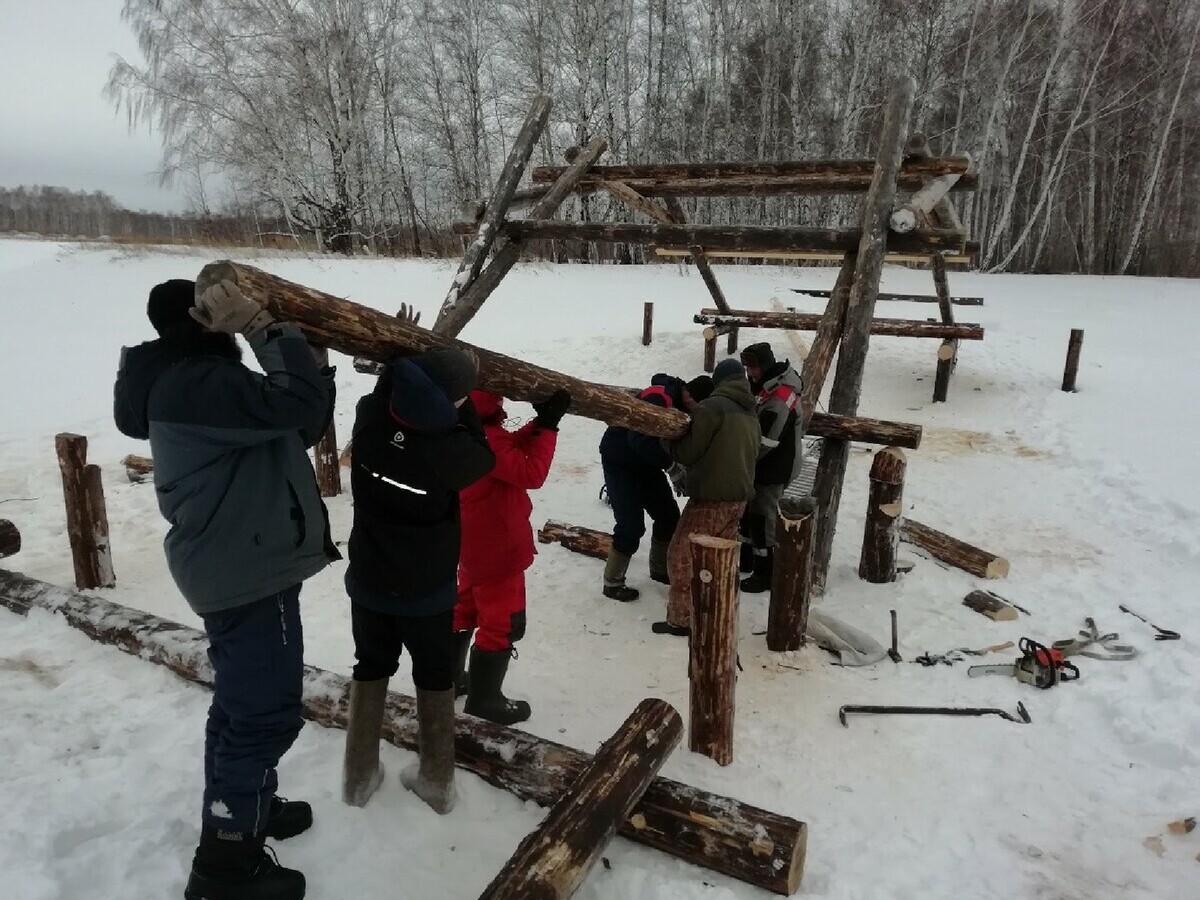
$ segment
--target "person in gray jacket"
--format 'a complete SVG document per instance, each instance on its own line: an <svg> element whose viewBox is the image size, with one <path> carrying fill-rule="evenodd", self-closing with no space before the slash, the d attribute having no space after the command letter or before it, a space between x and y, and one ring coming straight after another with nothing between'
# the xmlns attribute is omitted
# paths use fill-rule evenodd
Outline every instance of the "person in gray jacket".
<svg viewBox="0 0 1200 900"><path fill-rule="evenodd" d="M197 300L194 282L172 279L151 290L147 314L160 338L123 351L114 394L114 418L122 434L150 441L158 507L171 526L164 542L169 571L191 609L203 619L214 673L214 695L206 726L202 830L185 893L187 900L298 900L305 895L304 875L278 865L264 849L265 838L285 839L307 829L313 820L310 804L276 798L276 765L300 732L304 642L299 611L300 584L339 556L330 539L327 516L306 451L328 427L334 403L333 371L322 348L310 347L295 325L279 323L229 281L210 287ZM243 334L265 374L259 375L241 364L235 334Z"/></svg>

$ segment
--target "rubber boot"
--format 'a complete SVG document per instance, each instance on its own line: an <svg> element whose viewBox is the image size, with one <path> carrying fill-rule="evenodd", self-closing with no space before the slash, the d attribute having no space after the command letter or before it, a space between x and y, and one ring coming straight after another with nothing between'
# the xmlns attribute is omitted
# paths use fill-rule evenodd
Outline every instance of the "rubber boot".
<svg viewBox="0 0 1200 900"><path fill-rule="evenodd" d="M357 807L363 807L382 783L384 772L379 759L379 751L383 714L389 678L370 681L352 681L343 770L343 799L346 804Z"/></svg>
<svg viewBox="0 0 1200 900"><path fill-rule="evenodd" d="M749 540L743 539L740 544L739 559L739 570L741 573L748 574L752 573L754 569L754 549Z"/></svg>
<svg viewBox="0 0 1200 900"><path fill-rule="evenodd" d="M504 696L502 688L511 656L511 649L496 651L483 651L476 645L471 648L469 676L470 686L464 712L503 725L511 725L527 720L531 714L530 706L526 701L511 700Z"/></svg>
<svg viewBox="0 0 1200 900"><path fill-rule="evenodd" d="M186 900L304 900L307 882L301 872L281 867L271 854L264 850L264 836L220 831L204 825L184 894Z"/></svg>
<svg viewBox="0 0 1200 900"><path fill-rule="evenodd" d="M626 575L632 556L615 549L611 549L605 565L603 593L605 597L623 602L629 602L639 599L640 591L626 585Z"/></svg>
<svg viewBox="0 0 1200 900"><path fill-rule="evenodd" d="M308 830L314 821L311 805L303 801L290 801L275 795L271 800L267 827L263 830L265 837L275 840L285 840Z"/></svg>
<svg viewBox="0 0 1200 900"><path fill-rule="evenodd" d="M654 581L669 586L670 580L667 559L668 559L669 541L653 540L651 544L649 556L649 568L650 578Z"/></svg>
<svg viewBox="0 0 1200 900"><path fill-rule="evenodd" d="M757 594L766 592L771 589L773 572L773 548L768 548L764 551L756 551L754 571L750 577L742 581L740 586L743 593L750 594Z"/></svg>
<svg viewBox="0 0 1200 900"><path fill-rule="evenodd" d="M464 696L468 693L469 684L466 669L467 658L473 635L473 631L468 631L455 632L453 638L454 643L453 647L455 668L454 692L456 698Z"/></svg>
<svg viewBox="0 0 1200 900"><path fill-rule="evenodd" d="M454 808L457 798L454 779L455 759L455 728L454 690L430 691L417 688L416 692L418 723L419 762L406 767L401 774L402 785L422 799L438 814L445 815Z"/></svg>

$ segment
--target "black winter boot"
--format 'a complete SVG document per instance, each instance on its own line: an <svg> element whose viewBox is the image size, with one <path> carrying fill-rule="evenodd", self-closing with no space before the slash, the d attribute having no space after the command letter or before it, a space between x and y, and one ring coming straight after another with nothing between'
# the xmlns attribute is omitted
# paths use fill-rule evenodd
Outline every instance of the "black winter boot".
<svg viewBox="0 0 1200 900"><path fill-rule="evenodd" d="M768 548L763 552L756 553L753 575L742 581L740 586L743 593L752 594L764 593L771 589L773 572L773 548Z"/></svg>
<svg viewBox="0 0 1200 900"><path fill-rule="evenodd" d="M280 866L272 853L264 849L264 837L247 834L224 832L204 825L185 891L185 900L303 900L307 888L303 873Z"/></svg>
<svg viewBox="0 0 1200 900"><path fill-rule="evenodd" d="M649 556L649 573L652 580L665 585L670 585L668 562L669 541L652 540Z"/></svg>
<svg viewBox="0 0 1200 900"><path fill-rule="evenodd" d="M668 635L684 637L689 637L691 633L690 627L674 625L666 621L659 621L652 624L651 628L653 633L663 635Z"/></svg>
<svg viewBox="0 0 1200 900"><path fill-rule="evenodd" d="M455 668L454 695L456 699L467 695L469 687L469 682L466 668L467 658L474 631L468 630L454 633L453 641Z"/></svg>
<svg viewBox="0 0 1200 900"><path fill-rule="evenodd" d="M498 651L485 651L475 646L471 648L469 678L470 686L464 712L503 725L512 725L527 720L531 714L530 706L526 701L511 700L503 695L502 688L511 656L511 649Z"/></svg>
<svg viewBox="0 0 1200 900"><path fill-rule="evenodd" d="M631 556L615 549L611 549L608 556L604 572L603 594L606 598L618 600L620 602L631 602L639 599L640 593L637 589L627 586L626 576Z"/></svg>
<svg viewBox="0 0 1200 900"><path fill-rule="evenodd" d="M739 570L741 573L748 574L752 573L754 569L754 549L752 544L747 540L742 540L740 545L739 560Z"/></svg>
<svg viewBox="0 0 1200 900"><path fill-rule="evenodd" d="M275 840L286 840L307 830L313 825L313 813L309 803L302 801L290 801L284 798L276 796L271 799L267 828L263 831L266 837Z"/></svg>

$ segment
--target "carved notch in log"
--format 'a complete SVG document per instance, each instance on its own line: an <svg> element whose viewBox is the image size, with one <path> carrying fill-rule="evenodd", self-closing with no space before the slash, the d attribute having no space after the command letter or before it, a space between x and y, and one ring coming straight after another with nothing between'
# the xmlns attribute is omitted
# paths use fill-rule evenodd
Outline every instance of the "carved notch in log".
<svg viewBox="0 0 1200 900"><path fill-rule="evenodd" d="M805 860L807 829L803 822L674 781L657 777L619 829L623 837L778 894L789 895L799 888ZM63 615L67 623L98 641L167 668L186 679L210 687L212 678L205 635L196 629L95 597L86 596L0 569L0 604L22 615L33 605ZM456 764L517 797L547 806L557 801L588 764L589 754L518 730L462 715L456 717ZM309 666L305 672L303 716L327 727L346 728L350 679ZM416 700L391 691L385 706L383 738L397 747L417 750Z"/></svg>
<svg viewBox="0 0 1200 900"><path fill-rule="evenodd" d="M736 673L738 600L738 561L739 541L692 533L689 538L693 546L692 598L693 604L689 670L690 687L689 748L693 751L708 756L722 766L732 764Z"/></svg>
<svg viewBox="0 0 1200 900"><path fill-rule="evenodd" d="M56 436L55 444L63 486L67 526L77 587L86 589L113 586L115 582L109 543L109 532L99 466L87 465L87 438L81 435L63 433Z"/></svg>
<svg viewBox="0 0 1200 900"><path fill-rule="evenodd" d="M993 579L1003 578L1008 575L1010 566L1008 560L972 545L911 519L904 519L900 527L900 539L925 551L938 560L961 569L980 578Z"/></svg>
<svg viewBox="0 0 1200 900"><path fill-rule="evenodd" d="M870 473L870 492L859 569L859 577L871 583L891 583L897 578L897 552L899 540L899 523L902 512L902 499L907 457L901 449L890 446L876 453Z"/></svg>
<svg viewBox="0 0 1200 900"><path fill-rule="evenodd" d="M21 547L21 536L15 524L7 520L0 520L0 559L10 557L18 553Z"/></svg>
<svg viewBox="0 0 1200 900"><path fill-rule="evenodd" d="M506 864L479 897L483 900L565 900L573 895L680 740L683 728L679 714L663 700L647 699L642 701L612 737L605 741L580 774L552 807L535 832L526 837Z"/></svg>
<svg viewBox="0 0 1200 900"><path fill-rule="evenodd" d="M800 649L805 641L811 594L811 569L816 503L811 497L799 498L784 498L781 502L776 528L777 541L768 613L766 642L770 651L790 651Z"/></svg>

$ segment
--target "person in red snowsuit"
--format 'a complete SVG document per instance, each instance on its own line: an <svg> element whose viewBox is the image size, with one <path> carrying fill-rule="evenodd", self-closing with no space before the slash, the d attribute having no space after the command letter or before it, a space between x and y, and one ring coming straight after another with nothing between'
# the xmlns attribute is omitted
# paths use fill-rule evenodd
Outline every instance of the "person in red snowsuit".
<svg viewBox="0 0 1200 900"><path fill-rule="evenodd" d="M497 462L490 473L460 493L462 542L458 578L458 600L453 614L458 658L465 667L468 648L474 635L466 681L466 713L507 725L527 720L531 713L529 703L507 699L501 692L514 644L526 631L525 572L533 562L536 551L530 519L532 504L527 491L540 488L547 478L556 446L558 425L570 405L570 395L561 390L542 403L534 403L535 419L515 432L502 427L506 416L501 395L476 389L470 396L484 426L485 436Z"/></svg>

